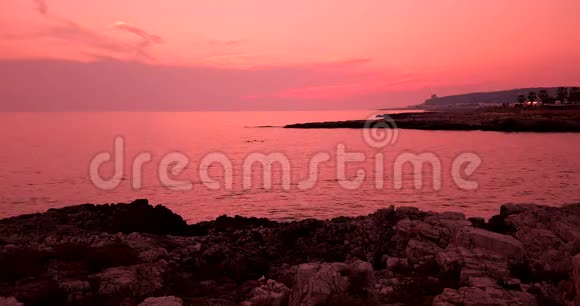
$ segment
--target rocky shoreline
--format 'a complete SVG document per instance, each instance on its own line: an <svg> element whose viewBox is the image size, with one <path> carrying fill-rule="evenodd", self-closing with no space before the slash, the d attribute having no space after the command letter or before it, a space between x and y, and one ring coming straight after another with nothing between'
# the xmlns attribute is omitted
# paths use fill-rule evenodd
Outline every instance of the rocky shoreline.
<svg viewBox="0 0 580 306"><path fill-rule="evenodd" d="M265 219L222 216L213 221L189 225L179 216L162 206L152 206L144 199L129 204L99 205L89 204L50 210L41 214L27 215L0 220L0 298L0 305L146 305L214 305L275 306L358 305L580 305L580 204L555 207L510 204L502 206L500 213L486 222L480 218L465 219L464 215L452 212L440 213L425 212L409 207L388 207L367 216L352 218L343 217L325 221L311 219L281 224Z"/></svg>
<svg viewBox="0 0 580 306"><path fill-rule="evenodd" d="M463 111L429 112L391 114L387 115L395 122L397 128L406 129L429 130L470 131L474 130L508 132L580 132L580 110L550 110L540 109L536 110L522 109L490 108L477 110ZM350 120L348 121L299 123L284 126L284 128L315 129L329 129L342 128L359 129L377 126L382 127L366 120ZM382 119L375 122L380 123ZM387 125L392 128L392 124Z"/></svg>

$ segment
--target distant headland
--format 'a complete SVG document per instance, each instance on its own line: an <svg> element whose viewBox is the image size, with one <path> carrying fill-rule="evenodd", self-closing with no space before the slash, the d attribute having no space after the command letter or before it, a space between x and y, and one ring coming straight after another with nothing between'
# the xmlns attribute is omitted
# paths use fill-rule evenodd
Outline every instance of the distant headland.
<svg viewBox="0 0 580 306"><path fill-rule="evenodd" d="M525 88L483 93L473 93L442 97L434 95L426 100L423 104L390 110L424 110L425 112L411 112L388 115L394 122L390 127L407 129L430 130L458 130L469 131L474 130L512 132L580 132L580 89L576 87L541 87L537 88ZM383 117L387 115L378 115L376 120L355 120L328 122L314 122L290 124L284 128L370 128L379 127Z"/></svg>

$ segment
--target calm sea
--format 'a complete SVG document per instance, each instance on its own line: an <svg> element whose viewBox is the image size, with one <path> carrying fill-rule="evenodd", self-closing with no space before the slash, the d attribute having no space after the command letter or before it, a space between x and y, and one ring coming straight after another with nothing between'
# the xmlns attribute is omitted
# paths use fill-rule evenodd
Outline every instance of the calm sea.
<svg viewBox="0 0 580 306"><path fill-rule="evenodd" d="M260 112L122 113L0 113L0 218L27 213L41 212L51 208L83 203L116 203L145 197L152 203L164 204L190 222L212 219L222 214L267 217L280 220L362 215L390 205L418 207L425 210L464 212L468 215L488 217L498 212L499 205L510 202L558 205L580 201L580 134L547 134L400 130L393 140L382 146L370 146L360 130L343 129L329 130L284 129L279 126L289 123L369 118L374 111ZM105 190L95 185L91 179L89 168L92 159L101 152L112 152L116 136L124 140L123 179L116 188ZM255 163L247 172L244 164L253 153L264 154L277 153L288 160L290 175L284 178L287 169L276 163L272 166L272 187L265 186L260 165ZM428 163L421 171L423 186L415 187L416 174L410 162L403 165L400 178L395 174L397 158L406 153L417 154L427 153L439 163L441 171L437 174L437 166ZM454 179L453 164L461 153L475 154L482 162L470 176L459 166L462 177L477 184L477 188L469 190L457 185ZM208 172L208 178L200 176L200 163L208 154L213 157L226 157L232 166L231 177L218 162L201 167ZM135 188L133 161L144 153L151 153L152 160L143 164L140 187ZM344 177L352 182L346 188L341 182L339 159L350 153L359 153L359 161L346 163ZM168 154L184 156L189 160L182 171L167 171ZM103 179L113 174L114 163L106 163L98 172ZM183 185L168 185L162 182L160 174ZM313 165L312 159L328 156L328 161ZM249 177L253 178L252 185L244 189L243 180ZM226 187L227 177L232 178L232 187ZM212 181L219 183L218 189L207 184Z"/></svg>

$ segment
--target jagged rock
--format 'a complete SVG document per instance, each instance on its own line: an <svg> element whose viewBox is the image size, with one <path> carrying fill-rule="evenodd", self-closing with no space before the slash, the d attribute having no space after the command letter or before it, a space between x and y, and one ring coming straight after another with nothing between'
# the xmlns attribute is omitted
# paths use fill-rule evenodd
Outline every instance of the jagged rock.
<svg viewBox="0 0 580 306"><path fill-rule="evenodd" d="M393 287L389 286L385 287L382 287L380 290L379 294L386 296L387 296L391 295L394 291Z"/></svg>
<svg viewBox="0 0 580 306"><path fill-rule="evenodd" d="M467 285L470 277L488 277L498 281L510 276L510 271L507 259L501 255L486 250L478 249L468 249L452 245L444 251L438 252L436 260L442 272L451 272L458 271L460 275L459 279L461 284Z"/></svg>
<svg viewBox="0 0 580 306"><path fill-rule="evenodd" d="M211 246L208 249L203 252L202 256L206 261L211 262L216 262L230 256L231 250L224 244L215 244Z"/></svg>
<svg viewBox="0 0 580 306"><path fill-rule="evenodd" d="M510 236L491 232L486 230L473 228L467 228L460 232L455 242L458 245L470 249L478 248L488 250L503 255L507 258L523 258L525 254L522 243Z"/></svg>
<svg viewBox="0 0 580 306"><path fill-rule="evenodd" d="M488 223L468 220L460 213L422 212L415 208L382 209L370 215L353 218L343 217L325 221L311 220L281 223L261 219L224 217L189 227L171 213L142 201L126 205L85 205L51 210L46 213L0 220L0 294L12 296L26 304L41 304L46 301L58 305L91 304L136 305L148 297L170 294L194 305L234 305L241 300L251 303L275 303L301 305L324 303L335 305L365 305L386 304L425 305L435 300L452 305L467 297L481 302L526 304L532 294L541 303L547 305L571 305L580 278L580 259L572 257L580 252L580 204L561 207L546 207L530 205L508 205ZM283 288L292 288L287 296ZM173 232L182 236L166 235Z"/></svg>
<svg viewBox="0 0 580 306"><path fill-rule="evenodd" d="M560 286L550 282L540 282L529 285L524 286L526 292L530 293L536 296L537 301L543 305L562 305L571 304L572 302L568 303L566 297L562 295Z"/></svg>
<svg viewBox="0 0 580 306"><path fill-rule="evenodd" d="M147 200L138 200L128 204L114 204L98 205L88 204L73 206L57 209L49 209L46 213L26 215L0 220L0 239L10 243L27 243L43 241L50 236L75 236L87 231L115 233L120 232L128 234L134 232L164 235L186 235L188 231L187 225L183 219L162 205L153 206L149 205Z"/></svg>
<svg viewBox="0 0 580 306"><path fill-rule="evenodd" d="M159 261L160 259L164 259L168 257L168 252L163 248L153 248L139 253L139 258L144 262L150 262L148 263Z"/></svg>
<svg viewBox="0 0 580 306"><path fill-rule="evenodd" d="M60 289L67 294L67 302L72 303L81 303L87 296L91 294L91 286L88 281L76 280L71 281L66 281L58 285Z"/></svg>
<svg viewBox="0 0 580 306"><path fill-rule="evenodd" d="M356 274L361 276L365 278L369 278L372 277L373 268L371 264L370 263L365 261L358 260L348 265L348 268L351 274Z"/></svg>
<svg viewBox="0 0 580 306"><path fill-rule="evenodd" d="M426 216L423 220L419 219L414 220L406 219L400 220L393 228L395 234L391 240L396 244L395 249L400 250L404 250L404 252L398 252L398 257L403 257L407 258L410 264L421 266L433 262L437 254L442 251L457 234L459 232L463 232L467 228L471 228L471 223L465 219L463 214L446 212L441 214L433 214Z"/></svg>
<svg viewBox="0 0 580 306"><path fill-rule="evenodd" d="M373 269L369 262L355 261L349 265L342 263L309 263L299 265L293 287L290 295L289 306L310 306L323 305L330 302L333 299L349 297L349 294L359 294L364 298L369 291L370 287L373 282Z"/></svg>
<svg viewBox="0 0 580 306"><path fill-rule="evenodd" d="M505 216L529 212L537 208L537 206L533 204L513 204L509 203L511 204L506 204L501 206L500 209L500 215Z"/></svg>
<svg viewBox="0 0 580 306"><path fill-rule="evenodd" d="M573 279L575 284L576 298L576 304L580 306L580 253L573 258Z"/></svg>
<svg viewBox="0 0 580 306"><path fill-rule="evenodd" d="M350 284L348 278L344 274L347 268L346 264L340 263L308 263L299 265L289 301L289 306L315 306L327 303L331 295L340 295L345 294Z"/></svg>
<svg viewBox="0 0 580 306"><path fill-rule="evenodd" d="M164 296L162 297L152 297L145 299L141 304L140 302L139 306L182 306L184 301L177 297L173 296Z"/></svg>
<svg viewBox="0 0 580 306"><path fill-rule="evenodd" d="M76 280L74 281L67 281L60 284L60 288L64 290L66 292L80 292L85 291L91 288L90 283L87 281Z"/></svg>
<svg viewBox="0 0 580 306"><path fill-rule="evenodd" d="M459 305L463 306L496 305L530 306L537 305L535 298L533 295L519 291L504 290L490 287L484 289L472 287L463 287L456 290L448 288L444 289L443 293L434 298L433 305L436 306L442 306Z"/></svg>
<svg viewBox="0 0 580 306"><path fill-rule="evenodd" d="M118 267L112 268L91 277L98 284L97 293L98 295L106 298L111 297L123 296L140 297L153 295L161 291L163 287L163 275L166 270L165 264L161 263L145 264L127 267Z"/></svg>
<svg viewBox="0 0 580 306"><path fill-rule="evenodd" d="M278 306L287 305L290 291L284 284L282 284L270 279L266 281L266 284L256 288L252 290L251 294L251 298L242 304L244 306L254 306L265 305Z"/></svg>
<svg viewBox="0 0 580 306"><path fill-rule="evenodd" d="M0 306L22 306L25 304L18 302L18 300L17 299L13 297L9 297L5 298L6 297L0 297Z"/></svg>
<svg viewBox="0 0 580 306"><path fill-rule="evenodd" d="M514 237L522 243L531 262L532 269L535 262L550 269L556 273L567 274L571 271L570 258L580 252L580 204L567 205L560 208L543 206L529 205L512 205L502 205L500 217L498 218L503 220L503 226L510 229ZM541 269L536 273L542 274Z"/></svg>
<svg viewBox="0 0 580 306"><path fill-rule="evenodd" d="M447 211L437 214L438 218L446 220L465 220L465 214L459 212L455 212ZM427 219L430 217L426 218Z"/></svg>
<svg viewBox="0 0 580 306"><path fill-rule="evenodd" d="M498 287L497 281L494 280L488 277L482 277L472 276L468 278L468 283L470 287L484 288L491 287Z"/></svg>
<svg viewBox="0 0 580 306"><path fill-rule="evenodd" d="M485 225L485 219L481 217L472 217L467 220L470 221L472 226L476 228L483 228Z"/></svg>
<svg viewBox="0 0 580 306"><path fill-rule="evenodd" d="M422 221L416 220L404 219L399 221L393 229L409 238L420 237L424 239L433 241L438 243L442 239L448 239L450 235L450 231L446 228L433 226L432 224Z"/></svg>
<svg viewBox="0 0 580 306"><path fill-rule="evenodd" d="M522 285L521 280L520 280L516 278L505 278L501 281L501 285L503 288L515 290L520 290L522 289Z"/></svg>
<svg viewBox="0 0 580 306"><path fill-rule="evenodd" d="M421 219L425 217L426 213L420 211L418 208L414 207L405 206L401 206L396 208L396 215L399 220L404 219L408 219L412 220L417 219Z"/></svg>
<svg viewBox="0 0 580 306"><path fill-rule="evenodd" d="M179 259L188 258L200 252L202 248L202 244L200 243L193 243L178 247L171 251L168 257L171 258L175 259Z"/></svg>
<svg viewBox="0 0 580 306"><path fill-rule="evenodd" d="M233 232L242 229L246 229L262 227L275 227L278 223L265 218L245 217L237 215L233 217L222 215L217 218L213 221L209 221L201 222L196 224L190 225L190 230L196 236L209 234L210 232L214 233L221 232Z"/></svg>
<svg viewBox="0 0 580 306"><path fill-rule="evenodd" d="M422 262L429 261L435 258L435 254L441 249L437 245L431 242L418 240L419 239L411 239L408 243L405 249L404 254L408 259L410 263L417 264Z"/></svg>
<svg viewBox="0 0 580 306"><path fill-rule="evenodd" d="M224 299L210 298L195 298L190 301L191 305L198 306L238 306L238 304L232 301Z"/></svg>
<svg viewBox="0 0 580 306"><path fill-rule="evenodd" d="M348 288L349 284L348 278L342 274L347 268L345 264L341 263L308 263L299 265L289 301L289 306L314 306L327 303L331 294L344 294Z"/></svg>
<svg viewBox="0 0 580 306"><path fill-rule="evenodd" d="M409 267L409 263L407 258L388 257L385 261L386 265L386 268L391 271L400 272L406 271Z"/></svg>

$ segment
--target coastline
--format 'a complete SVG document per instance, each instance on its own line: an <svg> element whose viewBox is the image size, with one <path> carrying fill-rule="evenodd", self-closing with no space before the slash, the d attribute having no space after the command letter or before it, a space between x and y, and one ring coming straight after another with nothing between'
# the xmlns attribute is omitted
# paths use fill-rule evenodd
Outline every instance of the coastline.
<svg viewBox="0 0 580 306"><path fill-rule="evenodd" d="M403 129L460 131L476 131L474 130L505 132L580 132L580 111L576 110L517 109L495 108L467 111L425 112L411 112L385 115L394 121L396 127ZM312 129L310 128L323 129L341 128L358 129L373 127L368 120L350 120L346 121L322 122L295 123L284 126L286 128ZM378 118L376 122L383 122Z"/></svg>
<svg viewBox="0 0 580 306"><path fill-rule="evenodd" d="M285 223L261 218L225 217L189 225L179 216L162 206L152 206L144 199L128 204L102 205L89 204L49 210L45 213L19 216L0 220L0 296L29 305L66 305L79 304L104 305L188 305L425 305L476 305L508 304L517 305L565 305L573 302L580 288L580 204L552 207L527 204L502 206L499 213L487 222L481 218L466 218L463 214L451 212L438 213L424 212L412 207L388 207L366 216L320 220L310 219Z"/></svg>

